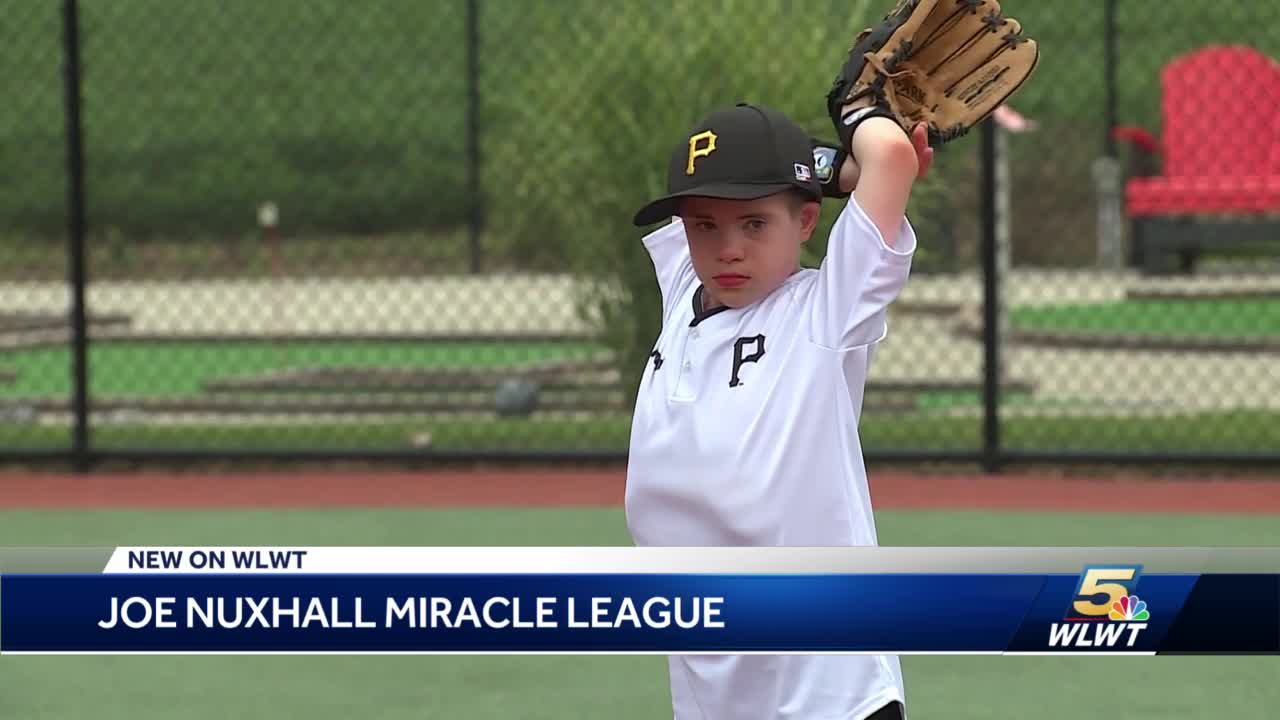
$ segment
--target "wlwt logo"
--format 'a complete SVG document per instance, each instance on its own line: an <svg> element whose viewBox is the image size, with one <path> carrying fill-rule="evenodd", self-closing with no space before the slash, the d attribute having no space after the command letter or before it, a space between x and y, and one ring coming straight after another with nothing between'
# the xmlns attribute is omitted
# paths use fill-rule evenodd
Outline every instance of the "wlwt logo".
<svg viewBox="0 0 1280 720"><path fill-rule="evenodd" d="M1134 646L1140 633L1147 628L1146 621L1150 619L1147 603L1139 598L1135 592L1142 566L1129 566L1090 566L1083 570L1072 603L1062 622L1052 624L1049 633L1049 647L1101 649Z"/></svg>

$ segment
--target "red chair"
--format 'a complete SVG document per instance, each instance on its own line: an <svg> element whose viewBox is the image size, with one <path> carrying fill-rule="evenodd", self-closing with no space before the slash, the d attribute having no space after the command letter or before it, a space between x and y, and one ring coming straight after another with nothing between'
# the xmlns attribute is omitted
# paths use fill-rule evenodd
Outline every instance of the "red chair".
<svg viewBox="0 0 1280 720"><path fill-rule="evenodd" d="M1205 48L1174 60L1161 71L1163 134L1158 140L1143 128L1117 127L1113 136L1135 148L1125 191L1126 211L1133 223L1133 250L1136 263L1153 272L1165 269L1164 258L1171 254L1181 257L1183 271L1193 270L1195 260L1204 249L1257 241L1269 242L1280 238L1275 222L1280 212L1280 64L1255 50L1239 46Z"/></svg>

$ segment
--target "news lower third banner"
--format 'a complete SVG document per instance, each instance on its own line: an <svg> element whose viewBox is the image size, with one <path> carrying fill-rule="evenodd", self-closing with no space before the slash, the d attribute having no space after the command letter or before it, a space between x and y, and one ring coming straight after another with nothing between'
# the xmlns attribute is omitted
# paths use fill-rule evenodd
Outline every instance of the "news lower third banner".
<svg viewBox="0 0 1280 720"><path fill-rule="evenodd" d="M1280 654L1280 548L405 548L133 547L85 549L0 548L0 654L395 654L800 654L829 653L950 654Z"/></svg>

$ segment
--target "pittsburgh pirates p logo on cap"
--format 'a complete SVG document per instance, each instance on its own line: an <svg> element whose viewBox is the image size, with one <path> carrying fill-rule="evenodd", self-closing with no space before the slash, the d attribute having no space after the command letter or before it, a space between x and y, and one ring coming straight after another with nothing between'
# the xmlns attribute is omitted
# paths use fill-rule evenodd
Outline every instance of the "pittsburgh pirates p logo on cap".
<svg viewBox="0 0 1280 720"><path fill-rule="evenodd" d="M642 206L634 215L633 222L638 226L650 225L678 215L683 198L694 196L742 200L757 198L792 189L801 190L814 199L822 198L822 186L814 179L813 140L811 135L781 113L767 108L740 104L716 111L681 132L670 146L666 166L666 193Z"/></svg>
<svg viewBox="0 0 1280 720"><path fill-rule="evenodd" d="M700 133L694 135L689 138L689 146L688 159L686 171L686 175L693 175L695 171L695 160L699 157L706 157L716 150L716 145L717 135L709 129Z"/></svg>

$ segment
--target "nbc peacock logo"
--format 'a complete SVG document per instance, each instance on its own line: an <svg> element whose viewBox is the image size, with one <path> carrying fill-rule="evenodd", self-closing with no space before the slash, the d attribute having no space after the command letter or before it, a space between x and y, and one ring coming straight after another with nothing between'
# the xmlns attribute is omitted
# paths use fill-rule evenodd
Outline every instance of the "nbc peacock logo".
<svg viewBox="0 0 1280 720"><path fill-rule="evenodd" d="M1113 648L1124 639L1124 647L1133 647L1151 616L1147 604L1135 592L1142 567L1138 565L1126 566L1091 566L1083 569L1071 605L1065 614L1063 622L1050 624L1049 647L1080 648Z"/></svg>
<svg viewBox="0 0 1280 720"><path fill-rule="evenodd" d="M1111 621L1133 621L1140 622L1149 620L1150 615L1147 609L1147 603L1135 595L1130 595L1121 598L1112 603L1108 616Z"/></svg>

